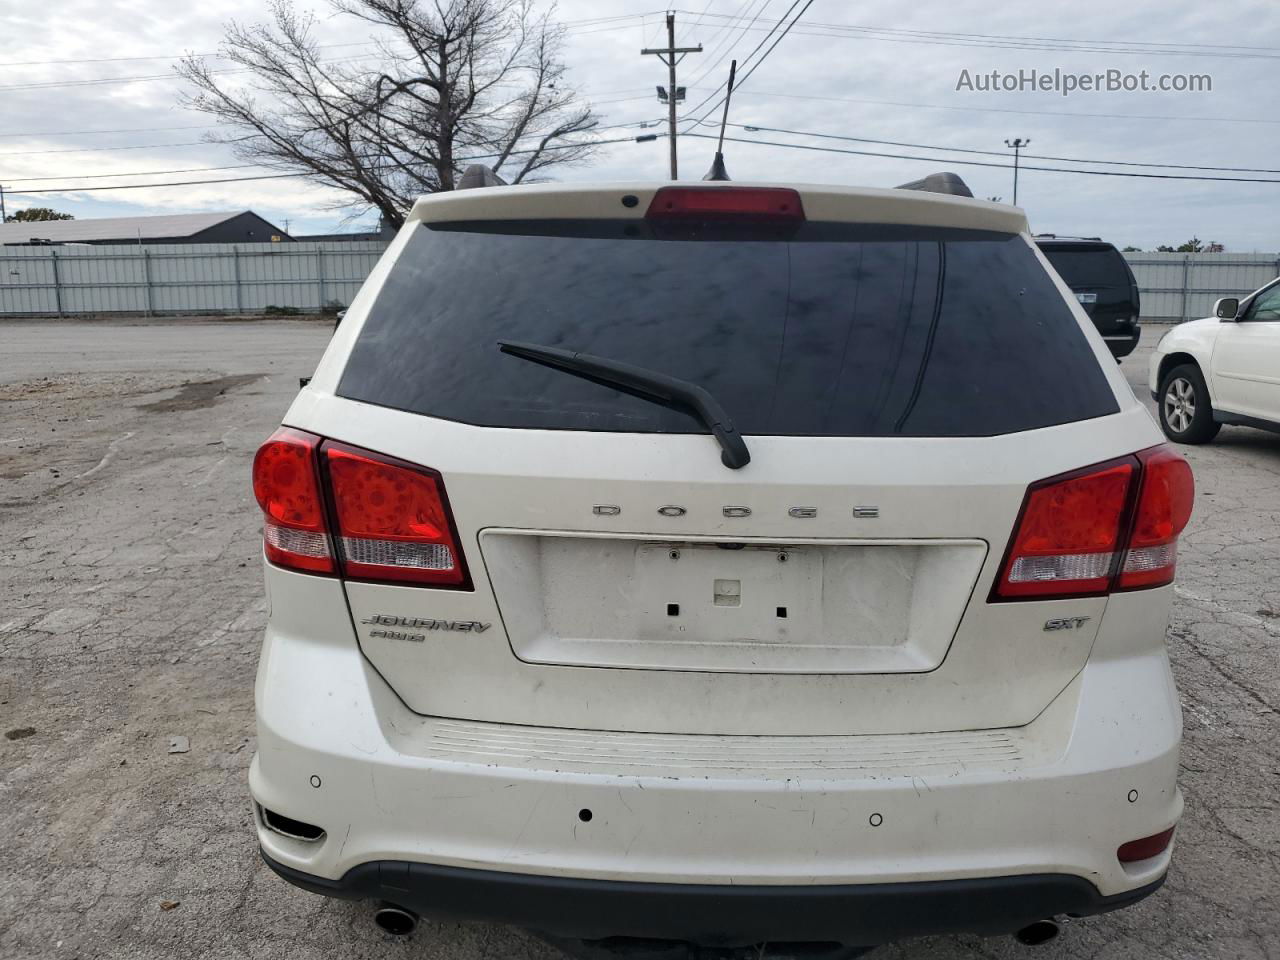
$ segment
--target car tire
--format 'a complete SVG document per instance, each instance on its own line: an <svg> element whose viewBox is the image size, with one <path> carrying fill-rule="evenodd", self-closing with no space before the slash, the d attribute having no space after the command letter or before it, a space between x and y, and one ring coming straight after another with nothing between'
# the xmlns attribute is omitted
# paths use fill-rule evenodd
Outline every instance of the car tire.
<svg viewBox="0 0 1280 960"><path fill-rule="evenodd" d="M1169 439L1182 444L1202 444L1210 441L1218 434L1221 425L1215 420L1206 384L1198 367L1193 364L1184 364L1171 369L1162 379L1158 393L1158 416L1162 430Z"/></svg>

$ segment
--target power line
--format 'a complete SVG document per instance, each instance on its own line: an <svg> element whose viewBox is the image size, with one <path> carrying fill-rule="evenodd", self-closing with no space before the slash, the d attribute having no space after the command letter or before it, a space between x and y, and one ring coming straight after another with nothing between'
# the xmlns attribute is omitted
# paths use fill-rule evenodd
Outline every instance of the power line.
<svg viewBox="0 0 1280 960"><path fill-rule="evenodd" d="M789 24L785 27L772 44L735 84L735 88L740 88L752 75L796 25L804 15L815 0L806 0L805 4L796 14ZM728 94L726 93L709 108L702 116L698 118L698 122L702 121L724 103ZM799 0L794 0L787 13L796 6ZM765 37L766 41L769 35Z"/></svg>
<svg viewBox="0 0 1280 960"><path fill-rule="evenodd" d="M257 163L242 164L212 167L138 171L118 173L88 175L69 173L37 177L20 178L13 182L18 184L42 182L53 180L81 180L144 176L168 175L184 173L213 172L236 169L258 168L265 169L275 169L266 165ZM640 127L655 121L632 121L593 127L591 132L630 127ZM529 134L517 140L538 139L542 134Z"/></svg>
<svg viewBox="0 0 1280 960"><path fill-rule="evenodd" d="M11 62L0 63L0 68L15 67L73 65L78 64L172 60L185 59L189 56L216 59L227 59L222 53L198 53L197 54L153 55L122 57ZM319 44L315 49L327 49L374 45L375 41L326 44Z"/></svg>
<svg viewBox="0 0 1280 960"><path fill-rule="evenodd" d="M20 178L12 183L6 185L6 189L12 189L13 183L20 184L74 179L79 180L110 179L126 177L168 175L187 173L217 172L226 170L256 168L267 169L264 165L255 163L210 167L144 171L106 174L65 174L49 176Z"/></svg>
<svg viewBox="0 0 1280 960"><path fill-rule="evenodd" d="M204 53L161 55L148 55L96 58L65 59L34 61L12 61L0 62L0 68L17 67L74 65L83 64L180 60L190 57L218 59L229 59L221 52L208 52ZM571 19L564 22L566 29L575 31L582 27L591 27L612 22L640 19L663 11L651 11L647 13L637 13L585 19ZM319 44L314 49L332 49L365 46L374 46L379 42L374 40L355 42Z"/></svg>
<svg viewBox="0 0 1280 960"><path fill-rule="evenodd" d="M152 188L259 181L292 178L317 177L315 172L295 172L245 177L220 178L216 179L170 182L86 187L82 188L73 186L47 187L30 190L11 190L12 195L27 195L92 192ZM559 150L590 146L598 146L626 142L637 143L635 136L602 140L578 142L546 146L543 150ZM487 154L456 158L458 163L494 158L500 154ZM537 152L533 149L511 151L509 155L522 155ZM649 134L656 139L666 134Z"/></svg>
<svg viewBox="0 0 1280 960"><path fill-rule="evenodd" d="M982 155L1006 157L1007 151L989 150L877 139L748 124L729 122L728 126L754 131L760 131L843 141ZM1227 172L1280 174L1280 169L1207 166L1187 164L1176 164L1038 155L1023 153L1025 158L1072 163L1089 163L1102 165Z"/></svg>
<svg viewBox="0 0 1280 960"><path fill-rule="evenodd" d="M719 58L696 82L700 82L722 63L727 56L733 52L739 41L747 34L745 29L741 34ZM722 81L712 92L695 106L690 109L686 110L686 116L699 110L722 90L726 89L727 81ZM772 29L765 36L742 61L743 67L747 65L772 34ZM751 22L752 24L761 15L772 0L766 0L765 4L757 11ZM783 14L783 20L790 14L800 0L794 0Z"/></svg>
<svg viewBox="0 0 1280 960"><path fill-rule="evenodd" d="M734 50L746 33L745 28L735 39L734 34L736 27L731 19L726 18L727 32L709 55L706 67L690 82L690 89L699 84L709 76L713 75L717 69ZM748 26L755 23L758 19L771 4L773 0L762 0L761 4L748 21ZM754 7L756 0L748 0L743 17Z"/></svg>
<svg viewBox="0 0 1280 960"><path fill-rule="evenodd" d="M94 78L77 80L55 81L46 81L13 85L0 86L0 92L6 92L54 89L148 82L164 80L174 80L181 81L186 79L173 71L165 74L122 77ZM217 70L208 71L210 76L239 75L256 72L252 67L239 69ZM316 61L317 64L351 63L364 57L350 57ZM373 55L366 53L365 57Z"/></svg>
<svg viewBox="0 0 1280 960"><path fill-rule="evenodd" d="M165 149L198 146L207 147L211 145L208 141L195 141L179 143L98 147L70 148L50 150L30 151L12 151L0 153L0 157L27 156L72 153L81 153L152 149Z"/></svg>
<svg viewBox="0 0 1280 960"><path fill-rule="evenodd" d="M1219 117L1119 114L1035 110L918 103L872 99L826 96L811 94L792 94L753 90L749 95L828 102L854 103L875 105L974 112L1045 116L1057 118L1069 117L1074 118L1101 119L1176 121L1250 123L1257 124L1280 124L1280 119Z"/></svg>
<svg viewBox="0 0 1280 960"><path fill-rule="evenodd" d="M724 137L728 141L747 144L763 145L816 152L856 155L983 167L1012 170L1012 165L985 161L932 157L821 146L744 138ZM1228 177L1090 170L1037 166L1031 166L1023 164L1020 169L1084 175L1173 180L1262 183L1280 183L1280 179ZM718 139L712 135L686 132L685 136L704 139Z"/></svg>
<svg viewBox="0 0 1280 960"><path fill-rule="evenodd" d="M847 24L810 22L800 31L801 35L917 44L957 46L972 48L1017 49L1063 52L1098 52L1112 54L1160 56L1189 56L1231 59L1280 59L1270 48L1201 44L1110 41L1075 41L1062 39L955 33L939 31L918 31ZM712 17L733 17L725 14L711 14Z"/></svg>
<svg viewBox="0 0 1280 960"><path fill-rule="evenodd" d="M0 133L0 138L28 138L63 136L96 135L148 132L165 132L191 130L214 129L212 125L197 125L191 126L132 128L60 131L14 132Z"/></svg>

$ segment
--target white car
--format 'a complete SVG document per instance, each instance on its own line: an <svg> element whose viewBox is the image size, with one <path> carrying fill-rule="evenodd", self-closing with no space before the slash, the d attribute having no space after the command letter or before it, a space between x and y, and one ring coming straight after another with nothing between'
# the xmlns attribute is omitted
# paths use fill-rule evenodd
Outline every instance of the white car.
<svg viewBox="0 0 1280 960"><path fill-rule="evenodd" d="M1212 441L1223 424L1239 424L1280 432L1280 277L1242 300L1227 298L1215 302L1214 316L1180 324L1162 336L1150 358L1149 381L1152 396L1157 401L1160 425L1167 437L1181 443L1196 444Z"/></svg>
<svg viewBox="0 0 1280 960"><path fill-rule="evenodd" d="M253 486L264 515L268 619L256 690L258 741L249 779L265 861L289 882L321 894L376 901L384 930L410 932L417 916L486 919L531 928L578 955L670 955L694 943L719 956L765 956L765 948L834 958L908 935L960 931L1049 939L1056 915L1088 915L1133 904L1162 885L1183 803L1176 781L1182 720L1164 644L1178 538L1192 511L1192 473L1136 400L1092 323L1034 245L1021 210L988 202L902 190L639 183L479 188L422 198L355 300L313 376L255 458Z"/></svg>

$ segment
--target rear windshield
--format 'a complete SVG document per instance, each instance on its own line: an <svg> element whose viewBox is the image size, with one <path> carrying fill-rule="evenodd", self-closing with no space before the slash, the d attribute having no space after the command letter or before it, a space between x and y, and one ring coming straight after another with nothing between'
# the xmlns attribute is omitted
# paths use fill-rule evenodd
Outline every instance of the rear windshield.
<svg viewBox="0 0 1280 960"><path fill-rule="evenodd" d="M1064 281L1071 287L1128 287L1131 282L1131 274L1121 254L1110 245L1085 247L1042 245L1041 249Z"/></svg>
<svg viewBox="0 0 1280 960"><path fill-rule="evenodd" d="M692 416L498 351L497 340L509 339L593 354L691 381L711 392L744 435L985 437L1117 413L1117 401L1073 315L1023 238L1008 234L885 226L809 224L786 233L767 227L760 234L695 225L661 228L633 220L421 224L392 268L355 344L337 390L341 397L483 426L663 433L706 432Z"/></svg>

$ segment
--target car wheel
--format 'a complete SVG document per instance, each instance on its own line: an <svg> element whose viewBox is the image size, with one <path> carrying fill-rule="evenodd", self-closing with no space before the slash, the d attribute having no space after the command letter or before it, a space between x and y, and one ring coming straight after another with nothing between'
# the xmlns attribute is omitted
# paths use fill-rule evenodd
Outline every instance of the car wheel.
<svg viewBox="0 0 1280 960"><path fill-rule="evenodd" d="M1214 439L1221 426L1215 421L1206 385L1198 367L1193 364L1185 364L1174 368L1165 375L1159 390L1158 408L1160 425L1167 437L1176 442L1187 444L1202 444Z"/></svg>

